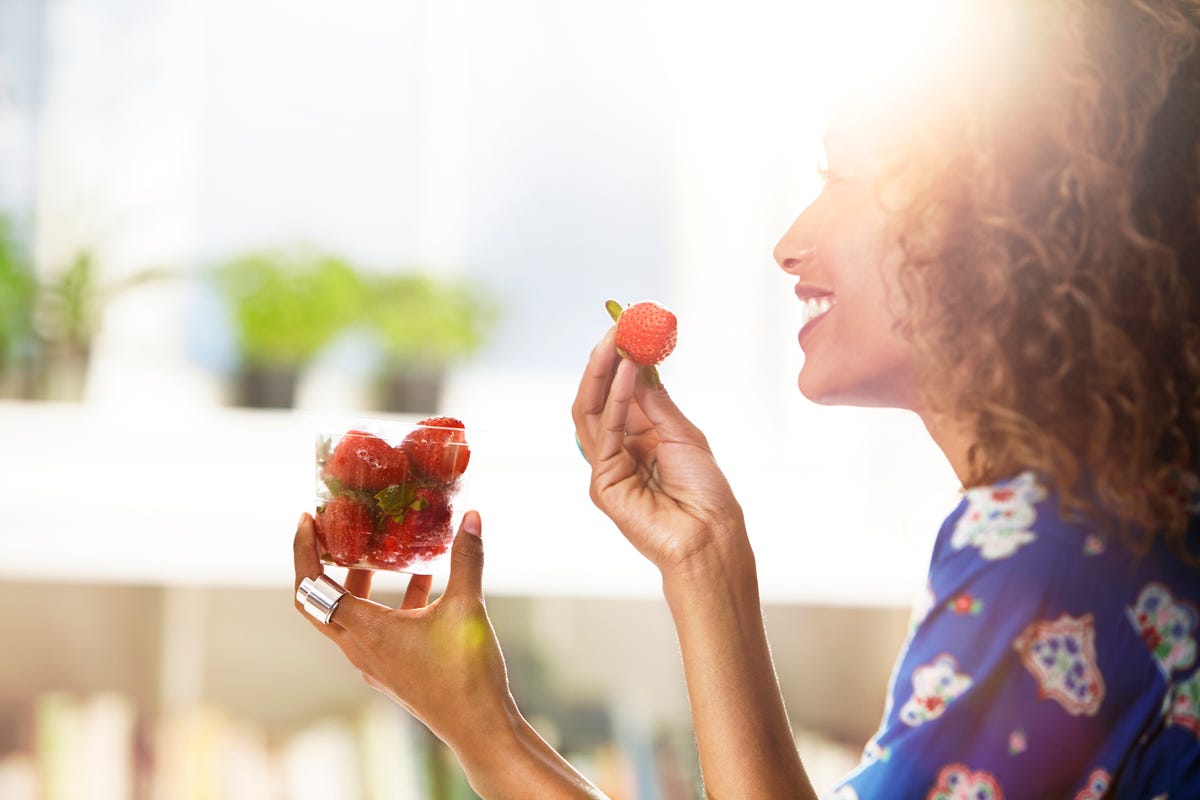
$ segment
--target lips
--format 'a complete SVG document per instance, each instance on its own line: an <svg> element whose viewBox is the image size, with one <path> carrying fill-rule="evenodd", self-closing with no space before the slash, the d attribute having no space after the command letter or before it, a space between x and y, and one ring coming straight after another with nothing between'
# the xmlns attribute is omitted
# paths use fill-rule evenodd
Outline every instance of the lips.
<svg viewBox="0 0 1200 800"><path fill-rule="evenodd" d="M822 295L824 296L806 298L802 301L801 316L801 325L802 329L808 326L809 324L822 317L835 305L835 298L831 295Z"/></svg>
<svg viewBox="0 0 1200 800"><path fill-rule="evenodd" d="M833 292L826 287L801 282L796 285L795 293L801 303L801 335L826 316L831 309L836 305L836 298Z"/></svg>

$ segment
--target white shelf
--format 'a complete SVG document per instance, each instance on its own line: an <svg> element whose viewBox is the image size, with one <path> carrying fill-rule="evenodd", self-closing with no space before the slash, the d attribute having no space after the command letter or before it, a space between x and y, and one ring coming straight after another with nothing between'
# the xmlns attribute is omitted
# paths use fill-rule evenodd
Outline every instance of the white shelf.
<svg viewBox="0 0 1200 800"><path fill-rule="evenodd" d="M207 408L179 410L172 416L140 410L0 402L0 430L6 431L0 466L6 509L0 529L0 578L170 585L287 586L292 580L290 545L297 516L313 505L312 416L305 413ZM538 432L490 429L474 448L470 504L483 512L487 560L484 589L493 594L658 597L659 577L587 498L588 468L575 450L569 414L543 415L536 409L528 419L550 420ZM734 453L723 463L747 513L765 600L822 604L906 606L920 586L937 517L919 497L902 504L846 484L831 464L751 475L741 465L762 462L763 454ZM405 576L383 574L379 586L401 586Z"/></svg>

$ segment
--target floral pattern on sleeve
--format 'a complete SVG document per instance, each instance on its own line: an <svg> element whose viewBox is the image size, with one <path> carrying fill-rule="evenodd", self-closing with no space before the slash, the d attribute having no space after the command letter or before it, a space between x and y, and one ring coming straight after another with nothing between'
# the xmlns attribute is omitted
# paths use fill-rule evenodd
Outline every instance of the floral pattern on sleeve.
<svg viewBox="0 0 1200 800"><path fill-rule="evenodd" d="M1019 548L1037 539L1031 528L1037 517L1036 504L1047 496L1032 472L1025 472L1013 480L992 486L974 488L967 491L967 507L957 522L951 540L951 546L958 551L969 546L977 548L984 559L995 560L1011 557Z"/></svg>
<svg viewBox="0 0 1200 800"><path fill-rule="evenodd" d="M1074 800L1102 800L1109 788L1112 776L1104 769L1096 769L1091 772L1084 787L1075 795Z"/></svg>
<svg viewBox="0 0 1200 800"><path fill-rule="evenodd" d="M1097 664L1093 616L1089 614L1077 618L1064 614L1052 621L1045 620L1032 623L1013 643L1013 647L1020 655L1022 662L1038 683L1039 696L1057 701L1070 715L1096 715L1104 698L1104 681Z"/></svg>
<svg viewBox="0 0 1200 800"><path fill-rule="evenodd" d="M1133 559L1109 528L1081 516L1065 516L1055 495L1030 472L1008 481L969 490L942 525L931 555L928 589L892 673L882 722L835 800L882 800L899 797L933 800L994 800L1005 797L1057 797L1092 800L1114 797L1200 797L1200 776L1193 770L1160 769L1161 765L1200 763L1200 571L1181 562L1160 542L1148 554ZM1200 518L1191 519L1189 537L1200 535Z"/></svg>
<svg viewBox="0 0 1200 800"><path fill-rule="evenodd" d="M1188 679L1175 684L1168 693L1165 702L1165 717L1167 725L1181 727L1191 732L1200 740L1200 671L1197 671Z"/></svg>
<svg viewBox="0 0 1200 800"><path fill-rule="evenodd" d="M999 784L995 777L986 771L972 771L960 762L944 766L937 776L936 782L927 795L925 800L1003 800L1003 793Z"/></svg>
<svg viewBox="0 0 1200 800"><path fill-rule="evenodd" d="M940 717L948 704L958 697L973 684L970 676L957 672L957 661L951 656L943 653L930 663L918 667L914 670L912 679L913 694L899 711L901 721L907 725L916 726Z"/></svg>
<svg viewBox="0 0 1200 800"><path fill-rule="evenodd" d="M1141 635L1164 676L1169 679L1173 671L1189 669L1195 663L1197 644L1192 632L1197 624L1197 612L1195 607L1185 601L1177 601L1167 587L1152 581L1142 589L1134 605L1126 609L1128 618Z"/></svg>

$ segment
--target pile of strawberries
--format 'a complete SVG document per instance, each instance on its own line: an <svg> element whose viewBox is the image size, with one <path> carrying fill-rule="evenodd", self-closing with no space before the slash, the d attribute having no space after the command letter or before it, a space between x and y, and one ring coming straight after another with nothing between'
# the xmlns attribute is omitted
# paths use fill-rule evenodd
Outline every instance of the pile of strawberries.
<svg viewBox="0 0 1200 800"><path fill-rule="evenodd" d="M451 501L471 457L463 423L448 416L422 420L396 447L376 436L360 430L348 430L335 444L327 439L318 444L318 468L327 498L315 515L317 536L323 560L343 566L400 570L443 554L452 542Z"/></svg>

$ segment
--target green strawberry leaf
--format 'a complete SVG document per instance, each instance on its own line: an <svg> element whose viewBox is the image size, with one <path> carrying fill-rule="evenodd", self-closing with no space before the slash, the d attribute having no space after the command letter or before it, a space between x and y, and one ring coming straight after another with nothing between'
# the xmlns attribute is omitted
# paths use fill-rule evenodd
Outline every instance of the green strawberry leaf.
<svg viewBox="0 0 1200 800"><path fill-rule="evenodd" d="M409 509L419 511L425 508L430 504L423 498L418 497L411 502L408 506Z"/></svg>
<svg viewBox="0 0 1200 800"><path fill-rule="evenodd" d="M331 477L326 477L322 479L332 496L336 496L342 493L343 488L341 482L335 478Z"/></svg>
<svg viewBox="0 0 1200 800"><path fill-rule="evenodd" d="M614 322L618 321L622 313L622 306L614 300L606 300L605 306L606 310L612 318Z"/></svg>
<svg viewBox="0 0 1200 800"><path fill-rule="evenodd" d="M659 373L656 366L651 365L647 366L643 366L639 368L638 377L643 384L653 389L661 388L662 384Z"/></svg>
<svg viewBox="0 0 1200 800"><path fill-rule="evenodd" d="M406 483L401 485L393 484L375 494L374 497L382 513L401 522L406 512L416 499L414 494L415 490L412 485Z"/></svg>

